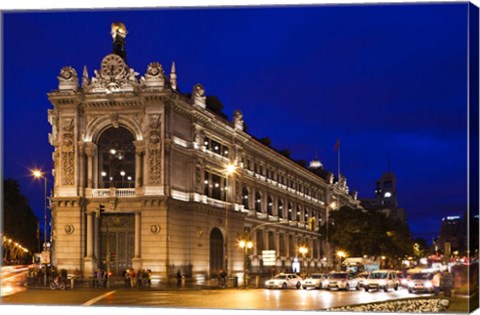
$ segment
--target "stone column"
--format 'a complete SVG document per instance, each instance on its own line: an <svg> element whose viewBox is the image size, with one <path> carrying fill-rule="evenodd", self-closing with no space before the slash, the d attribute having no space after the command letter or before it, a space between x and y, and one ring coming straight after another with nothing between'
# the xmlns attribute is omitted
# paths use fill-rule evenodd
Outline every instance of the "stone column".
<svg viewBox="0 0 480 315"><path fill-rule="evenodd" d="M83 141L79 141L79 186L81 193L82 191L81 195L83 195L85 186L85 144Z"/></svg>
<svg viewBox="0 0 480 315"><path fill-rule="evenodd" d="M84 276L89 277L93 276L93 273L96 267L96 260L93 254L93 238L94 240L93 233L94 235L93 227L93 223L95 212L87 212L86 237L86 256L84 259Z"/></svg>
<svg viewBox="0 0 480 315"><path fill-rule="evenodd" d="M134 141L135 149L135 188L138 188L143 186L143 176L142 171L143 159L145 150L145 146L144 141Z"/></svg>
<svg viewBox="0 0 480 315"><path fill-rule="evenodd" d="M140 248L141 244L140 240L141 222L141 216L139 211L135 212L135 252L134 257L136 258L140 258Z"/></svg>
<svg viewBox="0 0 480 315"><path fill-rule="evenodd" d="M92 188L93 186L93 158L96 152L96 146L93 142L88 142L85 148L85 152L88 158L87 175L87 188Z"/></svg>
<svg viewBox="0 0 480 315"><path fill-rule="evenodd" d="M87 213L87 228L86 235L87 233L86 240L86 256L88 257L92 257L93 255L93 235L94 231L93 230L93 226L94 212L89 212L91 213Z"/></svg>
<svg viewBox="0 0 480 315"><path fill-rule="evenodd" d="M135 215L135 240L134 257L132 260L132 264L134 269L138 271L138 270L142 268L141 250L141 212L136 210Z"/></svg>

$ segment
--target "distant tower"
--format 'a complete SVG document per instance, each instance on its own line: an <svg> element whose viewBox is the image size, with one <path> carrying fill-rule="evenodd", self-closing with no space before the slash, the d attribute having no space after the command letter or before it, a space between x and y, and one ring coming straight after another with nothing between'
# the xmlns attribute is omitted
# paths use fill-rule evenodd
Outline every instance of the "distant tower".
<svg viewBox="0 0 480 315"><path fill-rule="evenodd" d="M121 22L114 22L111 26L111 33L113 41L112 47L112 53L113 53L121 57L125 62L126 64L127 60L125 40L127 33L126 26Z"/></svg>
<svg viewBox="0 0 480 315"><path fill-rule="evenodd" d="M396 186L396 178L394 172L386 172L381 178L381 179L376 182L376 186L375 193L377 201L377 204L388 207L394 209L398 207L397 195Z"/></svg>

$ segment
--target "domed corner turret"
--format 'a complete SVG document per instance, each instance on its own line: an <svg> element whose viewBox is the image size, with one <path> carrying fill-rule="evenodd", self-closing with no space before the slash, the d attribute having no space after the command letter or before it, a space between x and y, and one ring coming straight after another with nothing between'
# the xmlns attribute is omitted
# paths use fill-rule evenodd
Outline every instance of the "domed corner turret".
<svg viewBox="0 0 480 315"><path fill-rule="evenodd" d="M311 161L309 165L309 169L315 170L324 168L323 167L323 165L318 158L318 154L315 154L315 156L314 160Z"/></svg>

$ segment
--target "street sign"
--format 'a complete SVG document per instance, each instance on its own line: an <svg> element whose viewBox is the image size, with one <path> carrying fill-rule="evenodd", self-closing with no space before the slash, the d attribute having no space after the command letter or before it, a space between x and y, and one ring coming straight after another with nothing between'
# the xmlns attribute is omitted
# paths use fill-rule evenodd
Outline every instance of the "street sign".
<svg viewBox="0 0 480 315"><path fill-rule="evenodd" d="M266 266L275 266L276 255L276 251L274 250L263 250L262 253L263 265Z"/></svg>
<svg viewBox="0 0 480 315"><path fill-rule="evenodd" d="M42 251L41 256L41 263L44 264L49 264L50 262L50 251Z"/></svg>

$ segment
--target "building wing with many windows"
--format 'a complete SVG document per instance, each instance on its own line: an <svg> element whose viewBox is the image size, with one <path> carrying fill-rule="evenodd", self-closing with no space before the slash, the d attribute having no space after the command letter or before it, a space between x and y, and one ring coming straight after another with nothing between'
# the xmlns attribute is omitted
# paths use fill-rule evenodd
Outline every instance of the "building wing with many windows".
<svg viewBox="0 0 480 315"><path fill-rule="evenodd" d="M49 136L53 148L54 174L53 220L54 262L59 268L70 270L79 269L84 276L90 276L97 267L109 268L114 275L120 275L126 268L149 269L160 278L172 276L180 269L188 276L212 277L225 268L230 274L243 272L244 252L238 245L239 239L248 238L255 244L248 254L250 272L263 272L262 250L275 250L274 269L288 271L298 261L312 269L333 264L328 244L319 237L319 227L327 220L329 211L342 205L359 206L356 195L349 193L345 178L335 183L333 174L321 169L321 163L312 163L312 169L302 166L245 132L242 112L237 110L230 121L210 108L202 84L195 84L190 95L177 92L177 76L174 62L168 75L159 62L148 64L145 74L141 75L128 66L122 33L116 29L113 52L104 57L98 69L91 74L85 66L80 79L75 69L68 67L61 68L58 88L47 95L54 108L47 113L53 130ZM299 255L298 248L301 244L309 249L305 256ZM230 174L226 172L227 165L235 165L235 171Z"/></svg>

